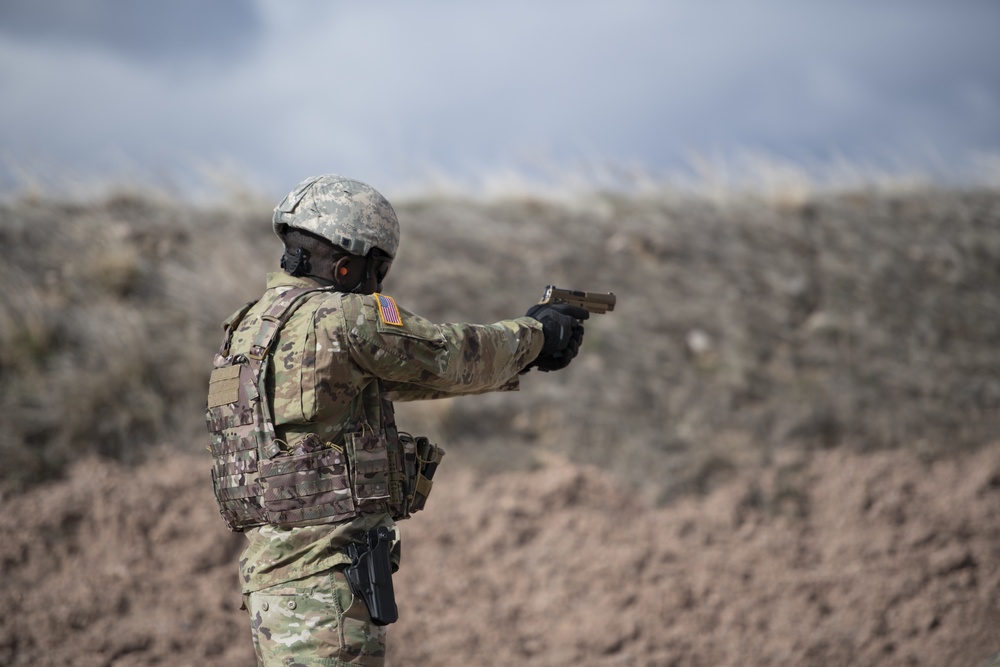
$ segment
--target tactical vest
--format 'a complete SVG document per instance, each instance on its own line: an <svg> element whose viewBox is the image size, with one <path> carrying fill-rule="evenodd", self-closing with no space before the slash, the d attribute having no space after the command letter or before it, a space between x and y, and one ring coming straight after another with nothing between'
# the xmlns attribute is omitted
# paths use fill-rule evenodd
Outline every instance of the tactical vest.
<svg viewBox="0 0 1000 667"><path fill-rule="evenodd" d="M282 293L265 311L248 354L230 355L231 336L254 303L248 304L227 322L224 339L216 358L210 380L206 417L211 437L213 487L223 518L230 530L237 531L268 524L286 527L332 523L346 520L363 513L387 512L398 521L423 508L432 486L432 477L445 452L425 438L396 431L392 404L380 386L383 412L381 422L375 427L365 423L339 443L323 442L313 433L287 444L277 439L266 390L267 361L280 329L309 294L324 288L295 288Z"/></svg>

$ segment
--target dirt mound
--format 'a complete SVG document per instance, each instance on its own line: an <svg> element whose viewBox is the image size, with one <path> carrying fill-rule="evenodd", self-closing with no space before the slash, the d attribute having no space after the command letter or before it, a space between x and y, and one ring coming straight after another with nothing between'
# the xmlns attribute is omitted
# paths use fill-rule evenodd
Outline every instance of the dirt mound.
<svg viewBox="0 0 1000 667"><path fill-rule="evenodd" d="M975 665L1000 647L1000 447L994 446L927 465L903 450L864 454L843 450L791 455L765 470L746 471L707 496L686 498L666 507L652 507L627 490L617 478L550 456L536 470L487 475L452 459L443 471L429 509L404 525L404 564L396 580L401 619L390 631L390 665L931 665L938 667ZM242 537L227 533L214 508L203 458L163 451L138 469L91 458L73 465L66 478L5 499L0 522L0 665L250 665L253 659L235 573Z"/></svg>

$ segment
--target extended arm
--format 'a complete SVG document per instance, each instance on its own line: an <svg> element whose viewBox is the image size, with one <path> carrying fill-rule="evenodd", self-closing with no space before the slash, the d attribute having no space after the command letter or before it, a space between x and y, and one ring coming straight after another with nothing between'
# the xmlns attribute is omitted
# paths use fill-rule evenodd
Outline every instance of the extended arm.
<svg viewBox="0 0 1000 667"><path fill-rule="evenodd" d="M395 400L411 400L487 392L516 388L518 373L537 357L545 342L542 324L532 318L524 317L486 325L466 323L437 325L397 306L398 319L387 319L380 310L377 297L363 297L356 300L357 313L345 308L346 321L355 324L348 329L352 357L358 365L381 379Z"/></svg>

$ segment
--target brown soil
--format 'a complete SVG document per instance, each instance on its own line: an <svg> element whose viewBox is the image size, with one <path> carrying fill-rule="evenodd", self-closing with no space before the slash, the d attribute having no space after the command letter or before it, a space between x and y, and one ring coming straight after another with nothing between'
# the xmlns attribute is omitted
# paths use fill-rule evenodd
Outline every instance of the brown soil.
<svg viewBox="0 0 1000 667"><path fill-rule="evenodd" d="M404 564L395 582L402 620L390 629L389 665L934 665L975 665L1000 648L1000 445L926 465L902 450L863 454L844 449L792 454L765 470L746 471L706 496L683 498L663 508L648 505L613 478L550 455L534 470L487 474L463 463L461 453L442 472L429 509L404 525ZM227 533L215 510L203 458L163 450L138 469L92 458L74 464L66 478L5 499L0 522L0 665L252 665L253 657L235 573L242 537Z"/></svg>

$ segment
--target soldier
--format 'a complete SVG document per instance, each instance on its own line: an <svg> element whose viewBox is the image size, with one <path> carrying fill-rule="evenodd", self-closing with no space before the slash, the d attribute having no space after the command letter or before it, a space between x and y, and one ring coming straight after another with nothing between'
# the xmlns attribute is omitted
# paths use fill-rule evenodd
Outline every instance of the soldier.
<svg viewBox="0 0 1000 667"><path fill-rule="evenodd" d="M435 324L401 307L380 290L398 249L399 225L390 203L370 186L335 174L303 180L275 209L272 226L285 245L281 272L268 274L265 295L233 314L224 324L226 332L211 378L207 416L212 437L214 490L229 528L244 532L249 542L239 561L244 605L250 616L255 650L259 665L383 665L385 652L385 626L396 618L390 575L399 565L399 538L395 522L422 508L443 452L428 440L396 430L392 400L414 400L517 389L520 375L533 368L548 372L565 368L578 352L588 311L568 305L534 305L522 317L491 324Z"/></svg>

